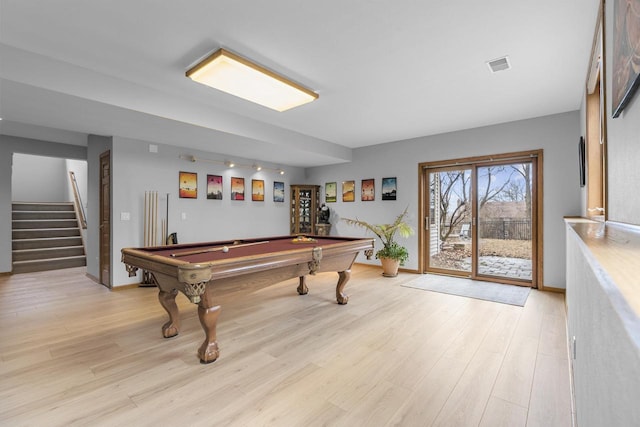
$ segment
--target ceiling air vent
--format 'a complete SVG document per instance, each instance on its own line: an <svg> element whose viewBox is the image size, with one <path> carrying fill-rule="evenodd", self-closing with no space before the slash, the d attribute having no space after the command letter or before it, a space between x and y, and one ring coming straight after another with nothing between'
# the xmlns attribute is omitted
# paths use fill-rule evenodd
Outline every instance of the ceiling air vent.
<svg viewBox="0 0 640 427"><path fill-rule="evenodd" d="M489 61L487 63L492 73L495 73L499 71L507 70L511 68L509 60L507 56L500 58Z"/></svg>

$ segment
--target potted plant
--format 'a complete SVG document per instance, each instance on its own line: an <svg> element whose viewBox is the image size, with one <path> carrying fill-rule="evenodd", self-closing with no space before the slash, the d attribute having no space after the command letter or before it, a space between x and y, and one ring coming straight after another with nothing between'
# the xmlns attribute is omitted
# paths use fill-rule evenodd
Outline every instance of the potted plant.
<svg viewBox="0 0 640 427"><path fill-rule="evenodd" d="M403 237L408 237L414 233L413 229L405 220L408 213L408 206L401 214L397 216L393 223L389 224L373 224L357 219L343 218L344 221L351 225L362 227L374 233L382 242L383 248L377 251L375 255L377 259L380 259L383 267L383 276L389 277L393 277L397 276L399 266L404 264L408 258L409 254L406 248L397 243L395 239L396 232Z"/></svg>

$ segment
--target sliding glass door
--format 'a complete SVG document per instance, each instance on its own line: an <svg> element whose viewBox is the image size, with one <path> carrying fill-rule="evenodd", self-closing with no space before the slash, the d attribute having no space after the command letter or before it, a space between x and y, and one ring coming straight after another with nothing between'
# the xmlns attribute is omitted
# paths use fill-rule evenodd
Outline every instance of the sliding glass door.
<svg viewBox="0 0 640 427"><path fill-rule="evenodd" d="M424 271L536 287L537 268L536 264L538 219L538 152L528 152L515 155L501 155L491 159L481 158L452 160L448 166L445 161L434 164L422 164L422 211L425 217L424 229L421 233Z"/></svg>
<svg viewBox="0 0 640 427"><path fill-rule="evenodd" d="M476 233L477 243L477 275L528 281L532 281L532 266L533 170L531 161L524 162L486 165L476 167L477 183L476 187L477 227Z"/></svg>
<svg viewBox="0 0 640 427"><path fill-rule="evenodd" d="M429 268L433 271L437 271L459 275L470 275L472 270L471 207L472 169L468 167L462 168L441 168L430 170L428 174L429 190L429 206L430 213L427 220L429 233Z"/></svg>

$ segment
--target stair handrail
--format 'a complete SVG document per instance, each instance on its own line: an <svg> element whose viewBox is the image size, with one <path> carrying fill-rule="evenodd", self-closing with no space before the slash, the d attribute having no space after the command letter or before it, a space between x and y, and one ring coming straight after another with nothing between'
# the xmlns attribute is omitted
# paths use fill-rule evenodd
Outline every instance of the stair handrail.
<svg viewBox="0 0 640 427"><path fill-rule="evenodd" d="M85 214L84 207L82 203L80 194L78 188L77 182L73 171L69 171L70 181L71 179L72 188L74 196L76 211L79 216L79 221L83 229L87 229L86 215Z"/></svg>

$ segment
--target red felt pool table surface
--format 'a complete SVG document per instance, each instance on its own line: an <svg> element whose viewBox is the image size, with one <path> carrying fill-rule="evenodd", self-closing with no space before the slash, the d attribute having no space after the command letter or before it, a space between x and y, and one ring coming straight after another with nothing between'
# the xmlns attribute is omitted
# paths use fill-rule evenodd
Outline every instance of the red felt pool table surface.
<svg viewBox="0 0 640 427"><path fill-rule="evenodd" d="M263 255L268 253L279 252L304 250L318 246L324 247L328 245L340 244L354 240L349 238L341 238L311 237L312 241L299 241L295 236L280 236L267 238L202 243L177 245L167 247L141 248L140 250L159 257L170 257L174 259L191 263L203 263L242 257ZM221 250L226 245L228 252ZM198 254L193 252L204 251Z"/></svg>
<svg viewBox="0 0 640 427"><path fill-rule="evenodd" d="M370 255L373 249L373 239L339 237L311 236L300 239L294 235L272 237L174 245L157 247L122 249L122 260L131 276L135 276L138 269L142 269L150 274L159 289L159 301L169 316L169 321L162 326L163 337L169 338L178 335L180 324L178 309L175 299L178 292L182 292L194 303L198 303L198 313L205 335L205 340L198 351L201 362L208 363L215 361L219 354L216 338L216 326L220 308L214 301L213 288L218 284L233 286L254 283L275 283L298 277L299 284L296 290L301 295L308 294L306 276L325 271L334 271L339 274L335 292L337 302L342 305L347 304L349 298L343 290L350 277L350 269L360 250Z"/></svg>

